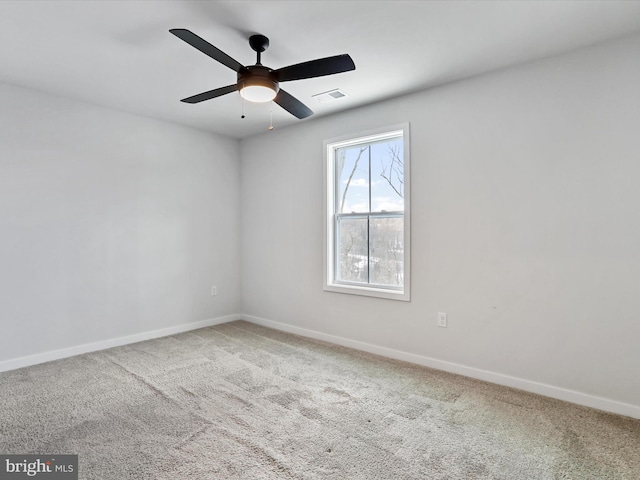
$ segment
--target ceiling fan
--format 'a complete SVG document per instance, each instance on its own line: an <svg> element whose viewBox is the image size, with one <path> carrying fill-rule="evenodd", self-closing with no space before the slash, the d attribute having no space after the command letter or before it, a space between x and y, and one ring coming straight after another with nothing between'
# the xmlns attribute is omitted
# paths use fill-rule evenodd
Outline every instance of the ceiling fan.
<svg viewBox="0 0 640 480"><path fill-rule="evenodd" d="M249 39L249 43L252 49L257 52L257 60L255 65L244 66L237 61L197 35L186 29L171 29L170 32L198 50L237 72L237 83L208 91L180 100L191 104L209 100L233 92L237 90L244 99L254 102L268 102L272 100L297 118L302 119L312 115L313 111L297 99L279 87L281 82L311 78L335 74L355 70L355 64L349 55L345 54L309 61L273 70L261 64L261 54L269 47L269 39L263 35L252 35Z"/></svg>

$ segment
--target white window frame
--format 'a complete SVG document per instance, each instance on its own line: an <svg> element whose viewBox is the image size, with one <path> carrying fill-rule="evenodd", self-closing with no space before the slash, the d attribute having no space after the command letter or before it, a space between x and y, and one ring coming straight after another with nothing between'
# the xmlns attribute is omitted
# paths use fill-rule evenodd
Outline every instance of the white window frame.
<svg viewBox="0 0 640 480"><path fill-rule="evenodd" d="M324 152L324 180L323 184L324 200L324 291L350 294L405 301L410 301L410 281L411 277L410 266L411 237L410 232L410 148L409 123L403 123L356 134L329 139L323 142ZM387 288L371 285L355 285L335 281L336 259L336 238L335 191L336 187L335 176L335 153L338 148L397 137L400 133L403 138L404 173L404 286L400 289Z"/></svg>

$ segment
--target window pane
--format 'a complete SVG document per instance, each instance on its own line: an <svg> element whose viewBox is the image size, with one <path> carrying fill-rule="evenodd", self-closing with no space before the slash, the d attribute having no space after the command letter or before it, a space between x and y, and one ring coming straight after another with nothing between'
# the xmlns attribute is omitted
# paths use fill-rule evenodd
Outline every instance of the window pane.
<svg viewBox="0 0 640 480"><path fill-rule="evenodd" d="M337 196L335 200L336 213L361 213L369 211L369 161L368 146L355 146L340 148L336 150L335 154L337 187L336 192Z"/></svg>
<svg viewBox="0 0 640 480"><path fill-rule="evenodd" d="M368 279L368 252L367 229L367 218L346 218L342 217L338 219L338 246L337 244L339 262L337 275L339 281L367 283Z"/></svg>
<svg viewBox="0 0 640 480"><path fill-rule="evenodd" d="M371 212L383 212L404 211L404 163L403 142L402 137L372 144L371 149Z"/></svg>
<svg viewBox="0 0 640 480"><path fill-rule="evenodd" d="M371 217L370 224L370 283L379 285L392 286L404 286L404 221L403 217Z"/></svg>

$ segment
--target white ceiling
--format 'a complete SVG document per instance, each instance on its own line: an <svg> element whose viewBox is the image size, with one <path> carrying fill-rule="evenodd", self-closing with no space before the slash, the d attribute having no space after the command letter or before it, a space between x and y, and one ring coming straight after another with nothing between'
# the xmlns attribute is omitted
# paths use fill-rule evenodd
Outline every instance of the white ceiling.
<svg viewBox="0 0 640 480"><path fill-rule="evenodd" d="M536 59L640 31L640 1L333 1L329 0L273 1L158 1L0 0L0 82L18 85L239 138L266 131L271 109L276 128L300 122L276 105L245 104L246 119L240 119L242 104L237 93L190 106L179 99L235 82L235 73L167 32L171 28L187 28L246 65L255 63L255 54L248 45L248 36L258 32L270 38L271 44L261 61L271 69L346 52L352 56L357 71L282 84L283 88L313 109L319 116ZM310 96L339 87L349 97L321 104Z"/></svg>

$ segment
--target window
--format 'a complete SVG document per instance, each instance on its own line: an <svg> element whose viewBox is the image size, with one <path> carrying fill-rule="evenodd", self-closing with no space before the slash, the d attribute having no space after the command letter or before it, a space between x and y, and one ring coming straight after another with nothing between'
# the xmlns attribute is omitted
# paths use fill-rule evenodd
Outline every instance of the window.
<svg viewBox="0 0 640 480"><path fill-rule="evenodd" d="M408 123L350 138L334 139L325 142L325 290L330 291L404 300L409 301L410 264L409 260L410 246L409 197L409 138Z"/></svg>

